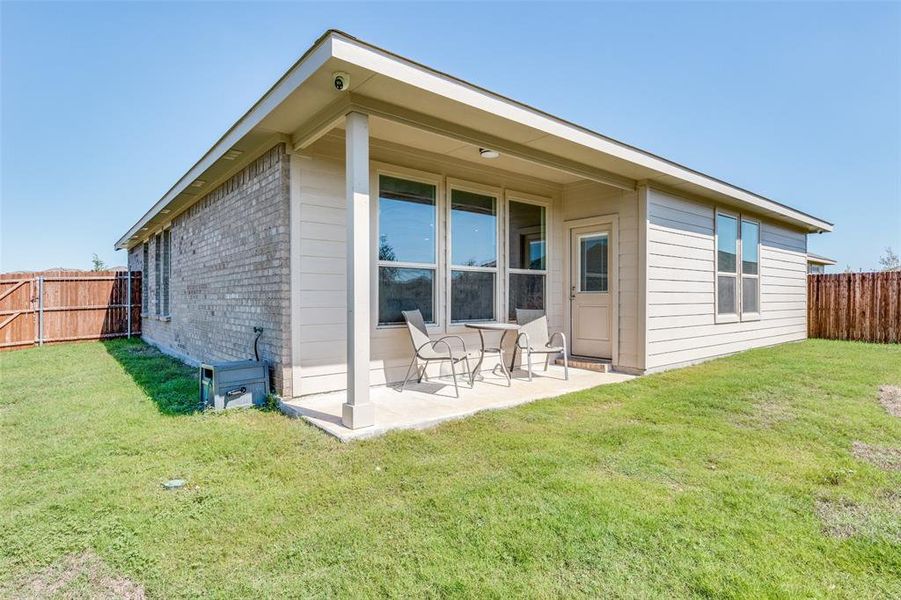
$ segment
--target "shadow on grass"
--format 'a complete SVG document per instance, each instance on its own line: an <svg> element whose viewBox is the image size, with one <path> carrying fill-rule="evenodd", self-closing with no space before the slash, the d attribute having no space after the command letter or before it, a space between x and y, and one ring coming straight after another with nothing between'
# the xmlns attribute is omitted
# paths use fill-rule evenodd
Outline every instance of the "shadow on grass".
<svg viewBox="0 0 901 600"><path fill-rule="evenodd" d="M107 352L118 362L134 381L157 406L160 412L167 415L183 415L201 411L198 394L197 371L175 359L163 354L155 348L135 338L136 339L115 339L102 342Z"/></svg>

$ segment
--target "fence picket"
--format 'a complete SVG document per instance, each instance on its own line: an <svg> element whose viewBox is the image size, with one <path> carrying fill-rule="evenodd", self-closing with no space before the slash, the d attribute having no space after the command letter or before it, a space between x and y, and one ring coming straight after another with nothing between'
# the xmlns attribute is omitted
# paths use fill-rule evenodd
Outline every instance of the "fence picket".
<svg viewBox="0 0 901 600"><path fill-rule="evenodd" d="M816 274L808 276L808 336L814 338L853 340L884 343L901 343L901 272L878 272L871 273Z"/></svg>

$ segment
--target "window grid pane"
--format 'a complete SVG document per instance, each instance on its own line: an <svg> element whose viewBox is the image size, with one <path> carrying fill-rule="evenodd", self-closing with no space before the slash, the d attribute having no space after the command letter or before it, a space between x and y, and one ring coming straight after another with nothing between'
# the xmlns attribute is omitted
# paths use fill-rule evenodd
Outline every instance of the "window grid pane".
<svg viewBox="0 0 901 600"><path fill-rule="evenodd" d="M456 266L464 266L497 268L497 201L495 197L459 190L451 190L451 263Z"/></svg>
<svg viewBox="0 0 901 600"><path fill-rule="evenodd" d="M759 273L759 226L756 222L742 221L741 229L742 273L751 275L755 275Z"/></svg>
<svg viewBox="0 0 901 600"><path fill-rule="evenodd" d="M756 277L742 277L742 313L759 313L759 299L758 290L759 282Z"/></svg>
<svg viewBox="0 0 901 600"><path fill-rule="evenodd" d="M717 276L717 314L737 314L736 277L732 276Z"/></svg>
<svg viewBox="0 0 901 600"><path fill-rule="evenodd" d="M608 240L606 235L583 236L579 241L580 245L580 292L608 292Z"/></svg>
<svg viewBox="0 0 901 600"><path fill-rule="evenodd" d="M379 178L380 184L378 209L379 215L379 261L435 264L436 255L437 190L434 185L406 180L383 175Z"/></svg>
<svg viewBox="0 0 901 600"><path fill-rule="evenodd" d="M717 239L717 270L724 273L737 273L737 256L738 224L737 219L728 215L718 214L716 223Z"/></svg>
<svg viewBox="0 0 901 600"><path fill-rule="evenodd" d="M484 321L495 321L495 296L496 276L494 272L474 271L464 271L454 270L451 274L451 322Z"/></svg>
<svg viewBox="0 0 901 600"><path fill-rule="evenodd" d="M516 309L545 309L545 275L539 274L511 273L509 277L509 296L508 319L512 321L516 320Z"/></svg>
<svg viewBox="0 0 901 600"><path fill-rule="evenodd" d="M511 269L536 270L546 270L546 240L545 207L521 202L510 201L508 207L508 239L509 257L508 264Z"/></svg>
<svg viewBox="0 0 901 600"><path fill-rule="evenodd" d="M380 266L378 295L379 301L379 325L399 324L405 322L400 311L419 309L426 323L434 323L434 304L435 270L424 268L406 268L387 266Z"/></svg>

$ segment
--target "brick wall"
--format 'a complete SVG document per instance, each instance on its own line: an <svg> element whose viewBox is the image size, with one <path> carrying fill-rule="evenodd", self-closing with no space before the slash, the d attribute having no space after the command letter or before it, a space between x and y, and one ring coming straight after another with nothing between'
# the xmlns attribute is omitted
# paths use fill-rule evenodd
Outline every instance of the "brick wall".
<svg viewBox="0 0 901 600"><path fill-rule="evenodd" d="M261 358L272 363L272 378L276 391L291 396L290 359L289 194L289 161L283 144L274 147L174 219L171 228L170 321L155 315L157 288L154 264L156 237L149 238L150 264L143 275L150 283L149 314L143 318L143 338L172 352L195 361L245 359L253 357L253 327L258 326L265 328L259 346ZM142 245L129 250L129 268L144 271Z"/></svg>

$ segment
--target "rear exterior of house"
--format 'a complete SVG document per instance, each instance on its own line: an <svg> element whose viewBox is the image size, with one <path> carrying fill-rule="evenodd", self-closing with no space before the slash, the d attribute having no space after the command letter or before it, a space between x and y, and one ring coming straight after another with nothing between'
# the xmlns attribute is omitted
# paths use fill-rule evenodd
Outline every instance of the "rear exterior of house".
<svg viewBox="0 0 901 600"><path fill-rule="evenodd" d="M513 320L516 308L544 309L551 329L566 334L571 354L609 360L615 369L641 374L681 366L750 348L806 338L807 233L831 230L828 223L505 99L337 32L328 32L256 106L117 243L129 252L129 268L145 272L144 338L189 361L249 358L256 326L263 328L260 356L271 363L276 391L288 397L348 389L346 421L365 427L368 387L402 380L413 351L399 311L420 308L433 336L458 335L473 349L479 340L464 324ZM337 91L332 85L335 77L347 78L347 86Z"/></svg>

